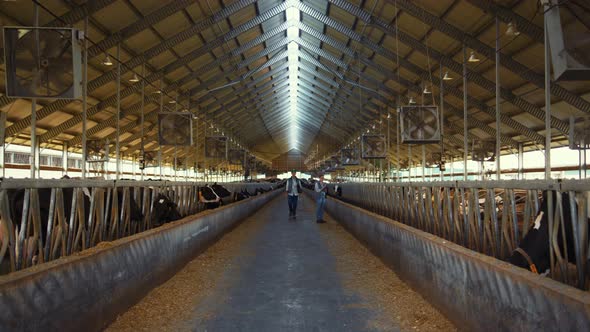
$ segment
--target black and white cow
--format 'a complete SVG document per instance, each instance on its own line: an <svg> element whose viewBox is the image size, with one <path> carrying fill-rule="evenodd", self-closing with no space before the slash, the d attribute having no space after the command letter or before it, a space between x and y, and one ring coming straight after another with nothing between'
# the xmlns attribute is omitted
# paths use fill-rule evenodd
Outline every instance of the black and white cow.
<svg viewBox="0 0 590 332"><path fill-rule="evenodd" d="M521 242L519 246L507 260L512 264L527 269L535 273L546 273L550 268L550 249L548 215L547 190L543 194L542 202L533 225ZM570 198L568 193L562 193L562 202L561 206L563 213L564 226L565 234L563 234L562 227L560 227L557 236L559 249L563 253L567 250L568 262L576 264L575 253L575 244L572 223L572 213L570 205ZM554 191L553 198L553 211L555 211L557 199ZM566 244L564 246L564 235Z"/></svg>
<svg viewBox="0 0 590 332"><path fill-rule="evenodd" d="M151 217L152 225L156 227L160 226L166 223L181 219L181 215L177 208L177 204L172 201L169 197L163 194L159 194L156 198L153 203L153 208Z"/></svg>
<svg viewBox="0 0 590 332"><path fill-rule="evenodd" d="M214 191L216 195L222 199L226 198L231 196L231 192L221 185L214 183L215 184L211 185L211 189Z"/></svg>
<svg viewBox="0 0 590 332"><path fill-rule="evenodd" d="M220 206L222 203L221 199L211 187L207 186L204 186L199 188L199 199L200 203L203 203L206 209L214 209Z"/></svg>

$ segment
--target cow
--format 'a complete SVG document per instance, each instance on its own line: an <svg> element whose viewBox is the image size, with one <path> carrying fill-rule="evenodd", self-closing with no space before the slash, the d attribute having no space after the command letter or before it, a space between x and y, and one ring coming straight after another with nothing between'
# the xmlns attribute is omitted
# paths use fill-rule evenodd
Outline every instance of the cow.
<svg viewBox="0 0 590 332"><path fill-rule="evenodd" d="M181 219L181 216L177 209L177 205L167 196L163 194L159 194L156 198L153 203L153 210L151 218L152 224L154 227L158 227L166 223L180 219Z"/></svg>
<svg viewBox="0 0 590 332"><path fill-rule="evenodd" d="M536 216L534 224L523 239L518 247L509 258L508 262L516 266L527 269L535 273L548 274L550 267L550 249L548 217L547 191L543 192L542 203ZM561 226L557 235L558 243L558 247L562 254L567 250L567 258L570 263L576 264L575 251L575 243L571 219L572 215L569 193L561 193L561 207L563 215L565 235ZM554 191L553 194L553 211L555 211L557 199ZM577 203L575 207L577 211ZM590 227L586 228L590 231ZM566 244L564 244L564 236Z"/></svg>
<svg viewBox="0 0 590 332"><path fill-rule="evenodd" d="M211 185L211 189L215 192L216 195L222 199L225 198L229 197L231 194L231 192L221 185L214 183L215 184Z"/></svg>
<svg viewBox="0 0 590 332"><path fill-rule="evenodd" d="M204 186L199 188L199 202L203 203L206 209L214 209L220 206L222 203L221 199L210 186Z"/></svg>

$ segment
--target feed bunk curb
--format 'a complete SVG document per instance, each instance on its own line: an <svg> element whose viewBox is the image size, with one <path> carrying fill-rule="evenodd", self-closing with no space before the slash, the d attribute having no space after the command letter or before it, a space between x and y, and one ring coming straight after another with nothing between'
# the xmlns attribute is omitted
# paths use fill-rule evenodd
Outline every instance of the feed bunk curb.
<svg viewBox="0 0 590 332"><path fill-rule="evenodd" d="M590 331L590 294L513 266L505 262L475 252L435 236L338 200L332 198L327 200L326 211L369 248L394 271L446 315L462 330L515 331Z"/></svg>
<svg viewBox="0 0 590 332"><path fill-rule="evenodd" d="M213 210L203 212L143 233L100 245L90 250L5 276L0 278L0 331L100 331L120 314L133 305L152 289L169 278L226 232L280 194L281 190L274 191Z"/></svg>

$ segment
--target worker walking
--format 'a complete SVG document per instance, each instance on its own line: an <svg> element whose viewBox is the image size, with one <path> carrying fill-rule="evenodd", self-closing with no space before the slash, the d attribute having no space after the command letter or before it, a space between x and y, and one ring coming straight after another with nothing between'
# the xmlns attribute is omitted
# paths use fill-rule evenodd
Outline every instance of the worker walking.
<svg viewBox="0 0 590 332"><path fill-rule="evenodd" d="M328 188L325 182L324 181L324 177L325 176L321 175L318 182L315 183L315 190L318 194L317 201L316 218L316 222L319 223L325 223L325 220L323 220L324 207L325 205Z"/></svg>
<svg viewBox="0 0 590 332"><path fill-rule="evenodd" d="M296 170L291 171L292 176L287 181L286 190L288 194L289 218L296 218L296 212L299 194L302 192L302 189L300 181L296 176Z"/></svg>

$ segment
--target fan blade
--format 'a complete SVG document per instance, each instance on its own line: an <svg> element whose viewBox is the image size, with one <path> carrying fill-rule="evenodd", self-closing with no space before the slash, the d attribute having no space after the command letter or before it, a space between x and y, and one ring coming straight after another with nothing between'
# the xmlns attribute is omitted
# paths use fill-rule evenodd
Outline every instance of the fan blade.
<svg viewBox="0 0 590 332"><path fill-rule="evenodd" d="M423 128L424 132L428 135L425 135L429 138L432 138L436 132L436 129L430 126L427 126Z"/></svg>

